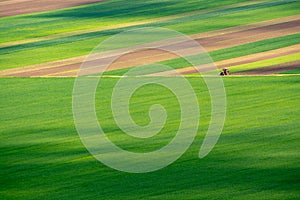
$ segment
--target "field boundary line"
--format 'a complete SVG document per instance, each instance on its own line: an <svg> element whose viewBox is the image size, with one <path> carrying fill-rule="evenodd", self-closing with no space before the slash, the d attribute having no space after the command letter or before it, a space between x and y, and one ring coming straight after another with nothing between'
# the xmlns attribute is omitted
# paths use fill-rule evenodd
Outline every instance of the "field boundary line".
<svg viewBox="0 0 300 200"><path fill-rule="evenodd" d="M248 77L283 77L300 76L300 74L255 74L251 75L243 74L244 75L236 74L231 74L231 75L223 77L221 78L229 78ZM104 75L100 77L103 78L144 78L153 77L157 78L157 76L128 76L108 75ZM69 78L76 78L76 76L30 76L26 78L43 78L47 79L48 78L52 79ZM187 74L189 75L182 75L183 77L190 78L209 77L215 78L216 77L221 77L218 75L198 75L192 74L194 75ZM159 77L171 78L175 78L179 76L169 75L170 76L164 75L166 76L161 76ZM86 77L93 78L99 78L99 76L95 75L91 75ZM14 76L11 76L7 77L1 77L4 78L19 78L21 77Z"/></svg>

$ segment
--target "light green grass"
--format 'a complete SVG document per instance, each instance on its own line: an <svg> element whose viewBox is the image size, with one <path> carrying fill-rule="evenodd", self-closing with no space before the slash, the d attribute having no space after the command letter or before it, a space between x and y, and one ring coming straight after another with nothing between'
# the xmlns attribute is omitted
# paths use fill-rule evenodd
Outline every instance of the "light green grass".
<svg viewBox="0 0 300 200"><path fill-rule="evenodd" d="M227 94L227 117L224 129L219 141L211 153L205 159L198 159L197 155L206 129L210 119L209 108L209 96L202 81L195 78L189 79L195 90L201 106L201 117L198 135L194 143L186 153L176 162L162 170L146 174L127 174L110 169L92 158L81 143L74 127L71 107L73 79L44 79L14 78L0 79L0 114L2 122L0 126L1 133L0 140L1 153L0 162L1 185L0 194L2 199L165 199L251 199L255 200L268 199L300 199L299 184L299 140L299 120L300 112L297 108L300 102L299 77L224 77ZM167 131L157 140L144 141L137 143L122 134L116 126L110 115L100 117L100 122L109 133L109 137L120 146L135 151L150 151L164 144L171 139L178 126L176 98L162 88L153 85L149 85L137 92L132 100L132 113L135 119L139 119L138 123L145 124L148 120L145 113L151 103L158 102L167 107L169 118ZM107 110L106 106L110 101L110 92L117 79L107 79L102 80L103 87L98 94L97 106L98 115Z"/></svg>
<svg viewBox="0 0 300 200"><path fill-rule="evenodd" d="M266 67L274 65L282 64L284 63L291 62L295 61L300 60L300 53L295 53L289 55L277 57L276 58L268 59L250 63L230 67L230 71L233 72L238 72L250 70L259 68Z"/></svg>
<svg viewBox="0 0 300 200"><path fill-rule="evenodd" d="M121 31L128 30L128 28L124 29L120 29L73 36L45 41L26 44L3 48L0 49L1 68L5 69L18 67L46 62L68 58L87 54L98 44L106 38ZM191 34L197 32L202 32L235 26L265 20L299 14L299 10L300 2L295 2L287 4L275 6L267 8L262 8L253 6L251 11L248 10L238 9L223 10L219 12L221 13L215 12L211 14L207 14L196 16L194 23L197 23L197 26L192 26L193 30L189 31L186 28L191 26L180 22L180 19L171 22L176 26L168 25L168 22L164 23L150 24L134 27L156 26L160 26L173 29L184 33ZM5 38L13 37L14 34L6 34ZM66 20L70 21L72 18ZM215 23L221 24L220 26ZM77 22L71 22L75 24Z"/></svg>

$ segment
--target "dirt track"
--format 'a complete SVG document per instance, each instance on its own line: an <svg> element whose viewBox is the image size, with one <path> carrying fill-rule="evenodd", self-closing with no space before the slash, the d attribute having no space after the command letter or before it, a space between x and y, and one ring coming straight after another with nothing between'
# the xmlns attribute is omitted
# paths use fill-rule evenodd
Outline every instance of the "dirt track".
<svg viewBox="0 0 300 200"><path fill-rule="evenodd" d="M58 9L71 7L76 6L104 1L105 0L8 0L0 2L0 17L11 16L23 14L27 14L36 12L40 12L45 11Z"/></svg>
<svg viewBox="0 0 300 200"><path fill-rule="evenodd" d="M197 39L196 35L193 36L207 51L211 51L230 47L260 40L282 36L297 33L299 32L300 23L300 19L285 22L258 27L255 26L251 29L238 31L238 26L236 32L231 32L225 33L219 30L219 34L213 36ZM77 62L71 59L64 61L58 61L50 63L50 65L42 64L19 69L3 70L0 75L5 76L76 76L79 67L84 57L76 58ZM161 61L176 58L177 56L173 54L159 50L144 50L123 56L118 60L112 64L110 69L118 69ZM168 45L175 49L178 48L187 50L189 46L183 43L179 44ZM189 55L195 54L192 50ZM101 63L101 58L97 61Z"/></svg>

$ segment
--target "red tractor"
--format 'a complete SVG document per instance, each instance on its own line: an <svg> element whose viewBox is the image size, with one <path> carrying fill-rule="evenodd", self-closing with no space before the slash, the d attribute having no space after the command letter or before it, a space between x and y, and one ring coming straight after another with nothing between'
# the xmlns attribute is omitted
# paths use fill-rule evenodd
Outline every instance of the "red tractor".
<svg viewBox="0 0 300 200"><path fill-rule="evenodd" d="M229 75L229 70L227 68L223 68L221 72L220 73L221 76Z"/></svg>

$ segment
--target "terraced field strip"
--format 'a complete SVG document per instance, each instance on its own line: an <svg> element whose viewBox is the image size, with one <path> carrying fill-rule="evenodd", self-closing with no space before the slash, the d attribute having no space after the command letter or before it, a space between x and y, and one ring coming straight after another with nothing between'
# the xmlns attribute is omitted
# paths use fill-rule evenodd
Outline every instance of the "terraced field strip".
<svg viewBox="0 0 300 200"><path fill-rule="evenodd" d="M217 68L231 67L243 64L247 64L259 61L275 58L300 52L300 44L296 45L269 51L253 54L236 58L229 59L220 61L214 63ZM166 71L157 73L150 75L157 76L170 76L174 75L178 73L183 74L191 74L200 72L194 67L185 67L187 68L182 68L170 71ZM205 65L201 66L197 66L204 71L207 69ZM284 66L286 65L282 64L280 65Z"/></svg>
<svg viewBox="0 0 300 200"><path fill-rule="evenodd" d="M215 36L207 38L195 39L208 51L212 51L216 50L253 42L266 39L279 37L281 36L293 34L298 32L300 25L300 19L295 21L287 22L279 24L267 26L259 28L249 29L251 30L237 32L233 33L223 34L220 36ZM178 56L168 52L164 52L158 51L158 53L153 53L153 50L141 50L143 51L136 52L134 57L130 57L130 59L123 59L112 64L109 70L113 70L125 68L157 62L178 58ZM55 73L51 74L43 74L49 76L64 76L69 75L76 76L80 63L68 66L69 71L65 72L65 66L57 69L59 70ZM182 49L182 51L186 53L186 56L194 55L200 53L193 49L189 49L188 45L182 44L174 44L173 47L175 49ZM103 63L99 58L98 63ZM73 74L69 73L73 70ZM234 38L239 38L238 40Z"/></svg>
<svg viewBox="0 0 300 200"><path fill-rule="evenodd" d="M191 38L196 39L210 37L216 36L224 34L232 33L240 31L245 31L251 29L258 28L266 26L275 25L281 23L293 21L298 20L300 19L300 14L298 15L296 15L279 18L254 23L237 26L228 28L211 31L207 32L190 35Z"/></svg>
<svg viewBox="0 0 300 200"><path fill-rule="evenodd" d="M293 53L288 55L284 55L274 58L262 60L250 63L243 64L234 66L231 67L231 71L234 72L238 72L250 70L272 66L277 65L288 63L300 60L300 54L299 52L297 53Z"/></svg>
<svg viewBox="0 0 300 200"><path fill-rule="evenodd" d="M283 17L299 14L299 11L295 8L300 5L298 1L293 0L281 1L269 1L265 3L228 9L196 15L155 23L151 23L146 25L134 26L133 28L142 28L150 25L156 27L164 27L179 31L188 35L203 32L258 22ZM28 66L42 63L55 61L89 54L95 46L97 44L112 35L132 28L115 29L93 33L79 35L15 46L0 49L0 67L2 70L12 68ZM123 14L117 18L109 18L106 13L103 19L98 17L99 13L93 12L93 5L79 7L75 9L71 9L37 15L32 15L16 18L20 21L15 21L15 29L5 24L5 17L2 21L6 32L1 34L4 38L3 41L9 41L25 39L29 37L40 37L48 34L59 33L75 30L81 30L92 27L105 26L123 22L125 23L133 20L128 20ZM141 19L148 19L143 17L145 13L149 13L151 17L164 15L164 14L155 14L157 8L151 4L150 9L143 7L141 12L136 15L130 13L134 20L137 18ZM110 2L106 2L95 5L97 9L105 8L106 12L109 8ZM190 6L199 3L193 0L184 6L188 10L196 10ZM77 11L83 12L83 14L91 17L84 18L89 23L83 23ZM134 5L129 4L128 6L120 6L120 9L116 7L113 13L117 14L119 10L122 11L123 7L130 8ZM68 23L63 19L74 16L73 23ZM7 24L14 24L14 18L7 18ZM120 42L119 48L126 45L126 42ZM22 19L27 25L23 28L21 25ZM164 11L163 3L159 3L159 7ZM231 0L225 2L236 2L245 0ZM202 9L212 7L210 6L201 6ZM118 49L114 45L108 49ZM180 9L176 10L172 14L179 13ZM196 24L190 25L189 21ZM254 15L249 19L248 15ZM133 9L135 14L137 9ZM6 34L11 36L6 38ZM271 13L267 16L265 13ZM36 24L42 26L33 26ZM57 24L63 24L58 27ZM176 26L168 26L172 24ZM40 16L40 19L35 19ZM155 0L149 2L154 2Z"/></svg>
<svg viewBox="0 0 300 200"><path fill-rule="evenodd" d="M91 29L75 31L57 34L42 37L32 38L24 40L15 41L3 43L0 44L0 48L24 44L49 40L53 39L57 39L63 37L73 36L78 35L90 33L102 31L114 29L130 27L132 26L145 25L151 23L160 22L168 20L176 19L193 15L197 15L215 11L238 7L242 6L253 5L264 2L266 2L266 0L261 0L259 1L255 1L239 3L230 5L222 6L215 8L207 9L203 10L184 13L173 15L156 18L131 22L107 26L99 28L95 28Z"/></svg>
<svg viewBox="0 0 300 200"><path fill-rule="evenodd" d="M3 70L0 71L0 76L8 76L15 73L24 73L38 70L42 70L46 69L53 68L61 66L74 64L77 63L82 63L86 57L87 56L79 56L79 57L60 60L52 62L37 64L35 65L18 68L15 68Z"/></svg>
<svg viewBox="0 0 300 200"><path fill-rule="evenodd" d="M291 70L300 69L300 60L296 60L296 61L289 62L280 64L263 67L247 70L233 73L233 75L267 75L272 74L279 73Z"/></svg>
<svg viewBox="0 0 300 200"><path fill-rule="evenodd" d="M276 37L293 33L297 33L299 29L300 15L290 17L262 22L246 25L241 27L242 31L240 31L240 26L211 32L213 36L196 39L204 34L191 35L195 39L209 51L235 46L243 43L247 43L263 39ZM0 71L0 76L43 76L48 75L55 76L59 75L60 76L70 75L75 76L79 67L84 60L85 56L78 57L62 60L20 68L9 69ZM164 52L156 52L154 55L152 50L143 50L145 51L136 52L134 57L131 56L129 61L125 59L117 61L111 69L112 70L143 64L147 64L146 60L151 63L175 58L176 56L172 54ZM184 46L184 44L177 44L174 42L174 48L178 48L176 45ZM113 52L109 51L105 55L109 56L113 55ZM211 34L205 33L206 36ZM194 54L192 50L190 54ZM240 38L237 40L233 38ZM251 29L250 27L256 27Z"/></svg>
<svg viewBox="0 0 300 200"><path fill-rule="evenodd" d="M100 2L105 0L74 0L70 1L54 0L42 0L44 1L36 0L8 0L6 1L0 1L0 17L15 16L13 15L27 14L36 12L40 12L59 9L64 8L72 7L81 5L95 3Z"/></svg>
<svg viewBox="0 0 300 200"><path fill-rule="evenodd" d="M261 40L279 37L292 34L299 33L300 25L300 20L296 20L294 21L281 23L262 27L247 30L233 33L225 34L222 35L217 37L206 38L200 39L196 39L200 44L204 46L207 51L209 51L226 48L239 45L253 42Z"/></svg>

